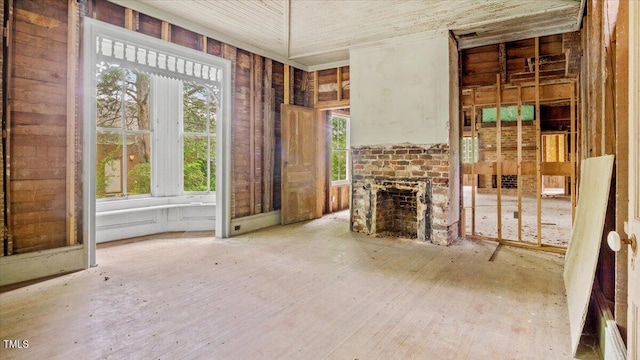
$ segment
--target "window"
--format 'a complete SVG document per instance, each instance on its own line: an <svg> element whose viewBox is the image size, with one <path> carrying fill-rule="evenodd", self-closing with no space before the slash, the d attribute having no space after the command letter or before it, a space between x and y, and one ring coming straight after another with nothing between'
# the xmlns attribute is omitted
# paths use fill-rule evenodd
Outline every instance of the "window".
<svg viewBox="0 0 640 360"><path fill-rule="evenodd" d="M477 162L479 158L478 153L478 138L467 137L463 137L461 145L462 145L461 152L462 159L462 163L473 163Z"/></svg>
<svg viewBox="0 0 640 360"><path fill-rule="evenodd" d="M216 116L217 102L213 91L207 86L191 82L183 82L182 146L183 162L183 191L190 192L215 191L215 152Z"/></svg>
<svg viewBox="0 0 640 360"><path fill-rule="evenodd" d="M96 104L97 115L96 120L97 157L96 162L96 198L115 197L124 197L129 195L150 194L151 190L151 137L152 131L150 119L149 95L150 91L150 76L141 72L128 70L115 65L102 62L98 64L98 74Z"/></svg>
<svg viewBox="0 0 640 360"><path fill-rule="evenodd" d="M347 117L334 115L332 118L331 135L331 178L333 182L348 181L348 151L349 143L348 139L349 127L349 118Z"/></svg>

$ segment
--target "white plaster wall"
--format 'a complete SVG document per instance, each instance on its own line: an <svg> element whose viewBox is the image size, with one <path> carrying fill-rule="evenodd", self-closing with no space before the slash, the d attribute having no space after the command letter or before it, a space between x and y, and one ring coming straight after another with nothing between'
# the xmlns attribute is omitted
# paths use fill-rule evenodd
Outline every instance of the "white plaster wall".
<svg viewBox="0 0 640 360"><path fill-rule="evenodd" d="M350 51L351 111L351 146L394 144L404 143L419 144L449 143L449 99L450 95L449 50L449 36L447 32L430 32L411 36L395 38L385 42L373 44L369 47L355 48Z"/></svg>

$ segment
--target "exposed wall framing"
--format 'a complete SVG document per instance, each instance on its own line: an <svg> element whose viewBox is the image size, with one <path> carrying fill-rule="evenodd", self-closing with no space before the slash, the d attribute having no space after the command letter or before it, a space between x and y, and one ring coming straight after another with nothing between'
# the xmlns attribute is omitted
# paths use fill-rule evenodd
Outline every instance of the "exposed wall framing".
<svg viewBox="0 0 640 360"><path fill-rule="evenodd" d="M469 236L491 240L513 245L563 253L565 248L542 243L541 218L542 176L562 176L570 179L567 185L572 204L575 204L577 171L576 142L577 126L576 108L580 102L575 90L577 82L575 68L579 68L578 58L570 56L572 50L576 52L576 36L556 35L464 50L461 54L462 109L466 119L463 133L475 139L480 138L480 161L463 164L463 172L469 179L466 184L471 185L471 223ZM523 196L536 196L536 241L524 240L522 233L523 220L518 215L516 239L505 239L502 229L502 196L504 192L514 194L517 200L517 214L522 214ZM497 237L481 236L477 234L476 192L491 187L487 181L492 178L496 197L496 207ZM542 134L552 131L566 133L571 147L569 161L544 162L542 156ZM517 117L512 123L501 121L490 123L477 119L481 108L494 107L496 119L501 119L501 106L516 106ZM532 104L535 113L534 120L523 120L522 109L524 104ZM503 176L515 176L517 185L515 190L504 189ZM531 180L524 181L528 176Z"/></svg>

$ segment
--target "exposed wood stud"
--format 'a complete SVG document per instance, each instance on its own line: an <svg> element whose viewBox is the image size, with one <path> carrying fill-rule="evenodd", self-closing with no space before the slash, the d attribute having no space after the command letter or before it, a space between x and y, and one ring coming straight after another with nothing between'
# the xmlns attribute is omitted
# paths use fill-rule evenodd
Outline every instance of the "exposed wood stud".
<svg viewBox="0 0 640 360"><path fill-rule="evenodd" d="M339 66L336 70L337 74L336 73L337 91L337 100L340 101L342 100L342 68L340 67Z"/></svg>
<svg viewBox="0 0 640 360"><path fill-rule="evenodd" d="M253 54L254 80L254 101L253 132L253 143L252 154L254 166L254 177L251 179L254 186L255 213L262 213L262 192L263 156L263 117L264 113L263 108L263 63L261 55Z"/></svg>
<svg viewBox="0 0 640 360"><path fill-rule="evenodd" d="M290 67L288 64L284 64L284 104L289 106L291 97L290 80Z"/></svg>
<svg viewBox="0 0 640 360"><path fill-rule="evenodd" d="M319 71L314 71L313 76L314 74L314 82L313 89L314 95L313 93L314 98L313 102L314 106L318 104L319 85L318 72Z"/></svg>
<svg viewBox="0 0 640 360"><path fill-rule="evenodd" d="M474 158L471 164L472 189L471 194L471 200L472 202L471 206L472 210L471 215L471 234L476 236L476 194L478 183L478 177L475 171L475 164L478 159ZM475 146L479 146L476 129L476 106L472 104L471 119L472 141L472 148ZM472 89L472 101L475 101L475 89Z"/></svg>
<svg viewBox="0 0 640 360"><path fill-rule="evenodd" d="M540 86L539 81L540 69L539 62L540 54L539 37L535 37L535 115L536 137L536 186L537 222L537 243L540 248L542 241L542 230L541 226L542 220L541 212L542 208L542 203L541 199L542 193L542 184L541 165L542 159L541 154L542 150L541 143L541 123L540 100Z"/></svg>
<svg viewBox="0 0 640 360"><path fill-rule="evenodd" d="M168 22L164 21L162 22L161 31L161 39L167 41L171 41L171 24Z"/></svg>
<svg viewBox="0 0 640 360"><path fill-rule="evenodd" d="M265 57L264 85L263 124L263 134L264 138L263 153L264 158L263 171L263 201L263 212L268 212L273 210L273 200L274 164L275 148L274 115L274 92L272 82L272 60Z"/></svg>
<svg viewBox="0 0 640 360"><path fill-rule="evenodd" d="M522 195L522 186L523 188L522 174L522 112L521 87L518 87L518 94L519 92L517 107L518 114L517 115L517 213L518 217L517 234L517 240L522 241Z"/></svg>
<svg viewBox="0 0 640 360"><path fill-rule="evenodd" d="M256 121L255 100L256 96L255 91L255 71L256 66L253 55L250 58L250 74L249 97L250 108L249 113L250 118L249 121L249 165L250 181L249 185L250 199L249 211L250 215L255 214L255 165L255 121Z"/></svg>
<svg viewBox="0 0 640 360"><path fill-rule="evenodd" d="M496 178L497 188L496 192L497 198L497 232L498 240L502 240L502 192L502 148L501 119L501 78L500 74L496 74L496 97L497 101L496 108Z"/></svg>
<svg viewBox="0 0 640 360"><path fill-rule="evenodd" d="M574 94L571 95L570 102L570 150L571 173L570 182L571 202L571 206L572 224L575 219L576 193L576 157L577 153L576 144L576 107Z"/></svg>
<svg viewBox="0 0 640 360"><path fill-rule="evenodd" d="M507 57L506 44L504 43L500 43L499 46L499 62L501 79L501 83L504 84L507 82Z"/></svg>
<svg viewBox="0 0 640 360"><path fill-rule="evenodd" d="M75 173L76 153L76 91L76 76L78 52L78 34L77 30L79 19L79 10L77 2L73 0L68 0L68 19L67 34L68 38L67 45L67 100L66 139L66 210L67 214L66 235L66 245L75 245L77 241L76 236L76 231L77 221L75 207L75 203L76 177Z"/></svg>
<svg viewBox="0 0 640 360"><path fill-rule="evenodd" d="M125 8L124 21L124 25L125 29L130 30L135 30L134 27L134 10L133 10L129 8Z"/></svg>
<svg viewBox="0 0 640 360"><path fill-rule="evenodd" d="M11 221L12 212L11 209L11 178L9 175L11 172L11 135L12 115L13 107L11 90L7 90L8 93L3 94L4 118L3 138L5 139L5 148L3 149L4 173L4 194L4 213L5 217L8 221L4 224L3 256L12 255L14 251L13 236ZM6 31L5 36L6 45L5 49L7 55L4 59L6 72L5 73L5 89L12 89L14 48L13 43L14 9L14 0L9 0L6 4L5 11L7 15Z"/></svg>
<svg viewBox="0 0 640 360"><path fill-rule="evenodd" d="M201 35L201 50L205 53L207 53L208 43L208 37L205 35Z"/></svg>

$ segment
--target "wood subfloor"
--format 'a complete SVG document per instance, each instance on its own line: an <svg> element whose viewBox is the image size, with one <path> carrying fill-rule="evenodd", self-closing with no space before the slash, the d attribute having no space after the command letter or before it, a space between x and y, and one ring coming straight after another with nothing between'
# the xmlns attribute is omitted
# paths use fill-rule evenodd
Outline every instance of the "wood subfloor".
<svg viewBox="0 0 640 360"><path fill-rule="evenodd" d="M230 239L217 239L205 233L172 234L141 240L106 244L97 250L98 267L34 284L0 294L0 339L28 340L28 349L0 349L2 359L387 359L571 359L568 318L562 278L563 256L503 247L493 262L487 261L496 247L495 243L461 240L449 247L349 233L347 211L312 221L283 227L279 226Z"/></svg>

